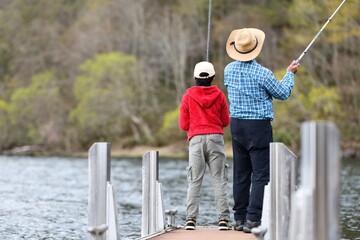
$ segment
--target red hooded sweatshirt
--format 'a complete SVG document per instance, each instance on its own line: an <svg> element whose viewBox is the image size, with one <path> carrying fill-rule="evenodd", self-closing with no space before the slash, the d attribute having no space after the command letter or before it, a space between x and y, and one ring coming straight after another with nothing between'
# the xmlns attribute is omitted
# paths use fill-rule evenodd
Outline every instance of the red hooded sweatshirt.
<svg viewBox="0 0 360 240"><path fill-rule="evenodd" d="M202 86L196 86L189 88L183 96L180 105L179 127L183 130L187 131L188 141L195 135L210 134L224 134L223 128L229 125L230 121L228 106L225 95L216 85L204 87Z"/></svg>

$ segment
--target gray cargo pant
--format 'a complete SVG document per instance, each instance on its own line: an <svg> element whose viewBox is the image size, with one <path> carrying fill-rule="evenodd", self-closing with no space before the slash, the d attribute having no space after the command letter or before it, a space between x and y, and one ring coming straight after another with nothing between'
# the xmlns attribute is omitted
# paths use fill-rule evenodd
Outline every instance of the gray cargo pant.
<svg viewBox="0 0 360 240"><path fill-rule="evenodd" d="M219 134L209 134L207 135L199 135L192 137L189 143L189 166L187 167L188 173L187 178L188 182L187 203L187 219L196 219L199 212L200 195L200 191L207 164L210 171L214 192L216 208L218 216L218 220L230 220L230 213L228 205L227 191L228 175L228 165L226 161L223 135Z"/></svg>

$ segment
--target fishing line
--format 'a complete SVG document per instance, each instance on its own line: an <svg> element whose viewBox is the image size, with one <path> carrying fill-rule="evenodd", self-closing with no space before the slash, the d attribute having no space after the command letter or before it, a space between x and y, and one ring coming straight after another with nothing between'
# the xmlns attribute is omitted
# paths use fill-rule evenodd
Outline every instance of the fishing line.
<svg viewBox="0 0 360 240"><path fill-rule="evenodd" d="M210 38L211 22L211 2L213 1L209 0L208 13L208 25L207 38L206 55L206 61L209 61L209 52Z"/></svg>

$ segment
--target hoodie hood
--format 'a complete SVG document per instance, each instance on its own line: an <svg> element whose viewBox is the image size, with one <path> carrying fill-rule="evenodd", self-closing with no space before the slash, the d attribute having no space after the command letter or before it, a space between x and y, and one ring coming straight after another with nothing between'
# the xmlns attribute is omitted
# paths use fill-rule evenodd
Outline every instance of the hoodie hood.
<svg viewBox="0 0 360 240"><path fill-rule="evenodd" d="M187 90L187 94L204 108L209 108L218 98L221 93L220 89L215 85L211 86L207 86L207 87L200 86L196 86L192 87Z"/></svg>

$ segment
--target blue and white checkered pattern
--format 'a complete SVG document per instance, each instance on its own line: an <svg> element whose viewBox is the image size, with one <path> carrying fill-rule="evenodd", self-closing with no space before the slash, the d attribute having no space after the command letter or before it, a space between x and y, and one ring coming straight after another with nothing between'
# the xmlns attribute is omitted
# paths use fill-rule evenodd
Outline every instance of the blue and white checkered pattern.
<svg viewBox="0 0 360 240"><path fill-rule="evenodd" d="M224 71L224 84L227 89L230 106L230 115L232 118L243 119L250 119L273 120L274 114L272 103L272 98L284 100L290 97L292 89L294 85L294 73L287 71L282 81L277 80L271 71L257 63L255 59L247 62L235 61L227 65Z"/></svg>

